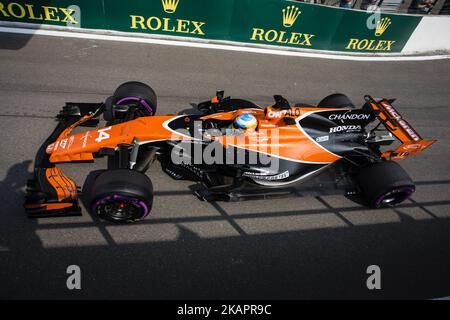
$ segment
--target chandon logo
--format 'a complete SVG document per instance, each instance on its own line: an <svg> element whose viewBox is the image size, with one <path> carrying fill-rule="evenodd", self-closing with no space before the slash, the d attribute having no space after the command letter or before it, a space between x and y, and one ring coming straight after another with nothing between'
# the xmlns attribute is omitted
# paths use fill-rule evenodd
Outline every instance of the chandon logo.
<svg viewBox="0 0 450 320"><path fill-rule="evenodd" d="M343 114L332 114L329 116L329 120L368 120L370 116L370 114L365 114L349 113L345 113Z"/></svg>

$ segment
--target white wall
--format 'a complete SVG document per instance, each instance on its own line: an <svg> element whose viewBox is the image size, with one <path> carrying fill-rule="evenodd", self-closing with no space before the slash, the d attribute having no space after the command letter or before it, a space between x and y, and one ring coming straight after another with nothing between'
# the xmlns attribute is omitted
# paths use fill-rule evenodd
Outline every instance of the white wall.
<svg viewBox="0 0 450 320"><path fill-rule="evenodd" d="M424 16L401 52L406 53L423 52L439 50L450 50L450 16Z"/></svg>

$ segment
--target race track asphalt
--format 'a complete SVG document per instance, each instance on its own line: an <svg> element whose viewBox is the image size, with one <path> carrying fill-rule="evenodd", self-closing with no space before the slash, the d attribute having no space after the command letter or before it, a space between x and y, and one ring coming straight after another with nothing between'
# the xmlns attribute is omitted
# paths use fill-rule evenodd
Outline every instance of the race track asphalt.
<svg viewBox="0 0 450 320"><path fill-rule="evenodd" d="M450 295L450 60L415 62L356 62L280 56L204 49L0 33L0 298L89 298L149 298L158 299L243 298L304 299L327 298L432 298ZM341 196L310 197L228 203L208 203L197 200L188 190L191 183L174 181L155 166L149 171L156 193L154 209L151 218L133 225L114 225L99 221L86 212L80 217L27 219L22 208L25 182L31 173L34 154L55 125L54 117L66 101L91 102L103 101L121 82L139 80L150 84L159 96L159 113L173 113L186 108L191 103L209 99L217 89L224 89L227 94L252 100L263 105L270 105L273 94L281 94L292 102L301 101L313 104L332 92L344 92L357 104L362 104L364 94L398 98L395 105L424 137L438 139L437 143L417 157L405 160L401 163L417 183L417 190L412 199L394 209L368 210ZM70 265L79 265L82 273L82 290L66 289L66 268ZM80 184L89 170L103 166L104 160L94 164L67 166L66 173ZM378 265L381 269L381 290L368 290L366 286L368 265Z"/></svg>

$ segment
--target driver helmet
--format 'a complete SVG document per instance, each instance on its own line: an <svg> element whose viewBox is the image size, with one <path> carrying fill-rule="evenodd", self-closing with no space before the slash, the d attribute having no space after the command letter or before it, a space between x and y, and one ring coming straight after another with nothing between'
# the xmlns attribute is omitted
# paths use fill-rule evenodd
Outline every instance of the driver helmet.
<svg viewBox="0 0 450 320"><path fill-rule="evenodd" d="M256 129L258 125L258 121L254 115L245 113L236 117L234 121L234 127L237 129L250 130L254 130Z"/></svg>

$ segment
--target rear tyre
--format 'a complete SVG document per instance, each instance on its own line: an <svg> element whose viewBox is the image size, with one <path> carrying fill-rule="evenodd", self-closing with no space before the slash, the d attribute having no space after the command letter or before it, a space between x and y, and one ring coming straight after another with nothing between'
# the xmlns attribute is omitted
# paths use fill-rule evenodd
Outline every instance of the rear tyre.
<svg viewBox="0 0 450 320"><path fill-rule="evenodd" d="M345 95L341 93L336 93L328 96L319 102L318 107L321 108L355 108L355 107L351 100Z"/></svg>
<svg viewBox="0 0 450 320"><path fill-rule="evenodd" d="M391 206L398 204L410 197L415 190L415 185L409 176L405 171L398 163L391 161L383 161L385 162L374 163L362 168L356 176L356 180L361 190L361 199L369 206L375 208L379 208Z"/></svg>
<svg viewBox="0 0 450 320"><path fill-rule="evenodd" d="M117 223L131 223L143 219L148 216L151 210L153 201L153 187L151 181L146 175L132 170L123 169L104 171L98 175L92 185L86 188L89 192L88 197L89 208L91 213L105 220Z"/></svg>
<svg viewBox="0 0 450 320"><path fill-rule="evenodd" d="M112 124L118 123L122 121L126 121L143 116L150 116L156 114L157 104L157 97L153 89L149 86L141 82L131 81L122 84L116 89L112 97L108 98L106 102L106 106L104 114L105 120ZM129 115L127 105L134 109L131 119L125 117Z"/></svg>

